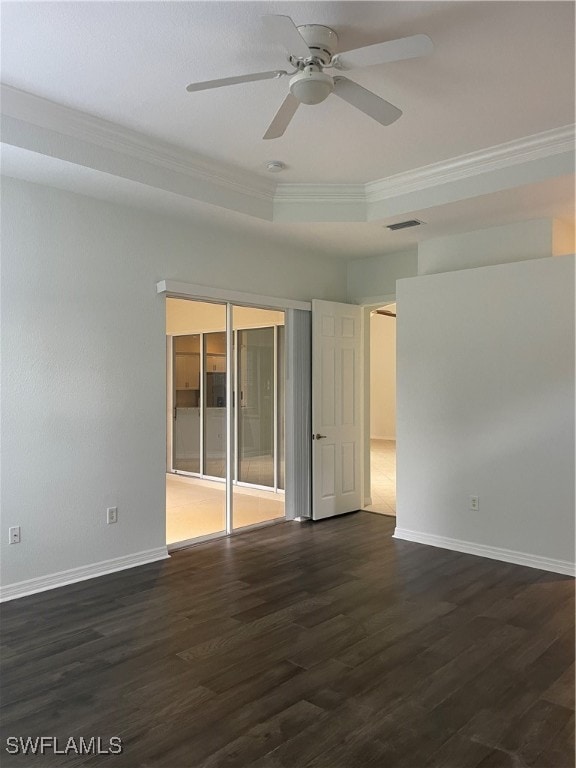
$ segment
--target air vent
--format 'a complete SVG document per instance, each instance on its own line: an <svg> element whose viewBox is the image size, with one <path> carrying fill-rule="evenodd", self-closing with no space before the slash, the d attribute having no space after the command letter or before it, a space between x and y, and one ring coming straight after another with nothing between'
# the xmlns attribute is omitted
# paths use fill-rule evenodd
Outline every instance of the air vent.
<svg viewBox="0 0 576 768"><path fill-rule="evenodd" d="M424 223L424 222L414 219L413 220L409 220L389 225L387 227L390 231L394 231L403 229L418 226Z"/></svg>

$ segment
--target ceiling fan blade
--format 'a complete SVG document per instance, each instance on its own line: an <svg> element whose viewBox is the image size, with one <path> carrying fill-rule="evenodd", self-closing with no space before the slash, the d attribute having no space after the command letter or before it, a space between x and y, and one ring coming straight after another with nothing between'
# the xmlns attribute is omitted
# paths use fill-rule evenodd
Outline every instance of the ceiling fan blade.
<svg viewBox="0 0 576 768"><path fill-rule="evenodd" d="M188 92L192 92L249 82L261 80L279 78L288 73L282 70L275 70L273 71L254 73L233 77L224 78L213 80L189 84L186 89Z"/></svg>
<svg viewBox="0 0 576 768"><path fill-rule="evenodd" d="M364 67L427 55L433 51L434 47L432 40L425 34L416 35L376 44L337 54L332 61L332 66L338 69L345 70L360 67Z"/></svg>
<svg viewBox="0 0 576 768"><path fill-rule="evenodd" d="M281 137L284 133L296 111L300 103L290 92L280 107L263 137L264 140L277 138Z"/></svg>
<svg viewBox="0 0 576 768"><path fill-rule="evenodd" d="M402 111L393 105L356 83L344 77L339 76L334 78L334 89L333 93L341 98L383 125L390 125L402 115Z"/></svg>
<svg viewBox="0 0 576 768"><path fill-rule="evenodd" d="M270 38L283 44L289 54L297 58L310 58L310 50L302 37L293 21L289 16L281 15L264 15L262 18L267 33Z"/></svg>

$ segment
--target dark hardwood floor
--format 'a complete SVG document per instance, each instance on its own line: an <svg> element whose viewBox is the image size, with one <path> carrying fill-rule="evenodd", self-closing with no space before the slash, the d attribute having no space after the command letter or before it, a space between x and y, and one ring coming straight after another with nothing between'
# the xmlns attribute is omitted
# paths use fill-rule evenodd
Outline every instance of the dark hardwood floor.
<svg viewBox="0 0 576 768"><path fill-rule="evenodd" d="M186 768L198 767L317 768L572 768L574 764L574 582L571 578L392 539L393 519L363 512L314 524L285 523L177 552L172 559L3 604L2 609L2 766L96 766ZM11 755L6 752L6 737L58 736L61 749L69 737L121 737L124 750L122 755Z"/></svg>

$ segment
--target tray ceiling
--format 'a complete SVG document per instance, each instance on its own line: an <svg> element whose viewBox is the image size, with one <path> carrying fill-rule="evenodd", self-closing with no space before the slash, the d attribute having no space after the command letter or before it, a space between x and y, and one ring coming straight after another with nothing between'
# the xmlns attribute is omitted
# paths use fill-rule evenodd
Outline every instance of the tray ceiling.
<svg viewBox="0 0 576 768"><path fill-rule="evenodd" d="M8 2L2 4L3 174L193 220L203 221L350 260L414 247L419 240L531 218L574 218L574 3L568 2L188 2ZM287 79L256 82L207 92L186 93L188 82L288 67L282 48L265 39L261 19L263 13L288 14L297 24L320 23L336 29L343 50L418 33L430 35L436 47L432 56L347 72L349 77L400 107L405 114L387 129L335 98L299 110L282 139L264 142L261 137L287 91ZM422 219L425 226L391 234L384 225L407 218ZM282 174L268 174L265 165L272 159L287 164Z"/></svg>

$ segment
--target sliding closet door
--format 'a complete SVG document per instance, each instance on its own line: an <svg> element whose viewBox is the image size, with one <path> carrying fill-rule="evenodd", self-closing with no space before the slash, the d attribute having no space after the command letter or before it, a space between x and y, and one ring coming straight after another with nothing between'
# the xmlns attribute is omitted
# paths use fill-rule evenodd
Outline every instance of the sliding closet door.
<svg viewBox="0 0 576 768"><path fill-rule="evenodd" d="M286 376L285 347L285 328L283 325L276 328L277 335L276 356L277 384L277 411L276 418L277 432L276 436L277 454L276 464L277 468L277 489L285 490L285 380Z"/></svg>
<svg viewBox="0 0 576 768"><path fill-rule="evenodd" d="M275 383L274 360L274 327L237 330L238 350L238 408L237 427L238 434L237 447L237 477L239 482L274 488L274 463L275 459L274 440L274 393Z"/></svg>
<svg viewBox="0 0 576 768"><path fill-rule="evenodd" d="M236 382L234 394L236 435L235 444L235 465L236 483L233 490L233 527L237 529L284 517L284 498L282 493L278 493L279 432L278 345L278 326L284 323L284 312L242 307L234 307Z"/></svg>
<svg viewBox="0 0 576 768"><path fill-rule="evenodd" d="M172 384L172 473L167 476L166 489L166 538L169 545L185 544L195 540L222 534L227 532L225 467L226 453L226 305L180 299L167 299L166 332L172 336L172 364L170 373Z"/></svg>
<svg viewBox="0 0 576 768"><path fill-rule="evenodd" d="M284 518L284 417L285 375L284 312L280 311L178 299L167 299L167 331L172 337L172 362L171 371L174 409L172 423L173 473L167 480L167 541L172 544Z"/></svg>

